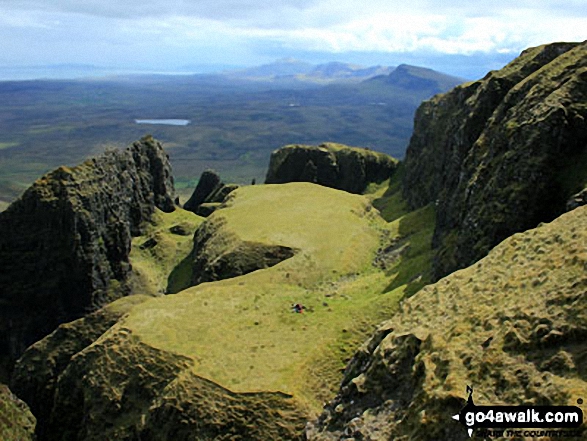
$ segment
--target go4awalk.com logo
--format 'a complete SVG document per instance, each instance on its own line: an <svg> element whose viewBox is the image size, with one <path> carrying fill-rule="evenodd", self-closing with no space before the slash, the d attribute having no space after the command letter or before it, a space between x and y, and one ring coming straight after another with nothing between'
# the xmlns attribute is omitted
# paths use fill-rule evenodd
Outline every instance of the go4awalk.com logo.
<svg viewBox="0 0 587 441"><path fill-rule="evenodd" d="M579 429L583 422L583 412L578 406L478 406L474 404L472 396L474 390L467 385L468 400L464 408L452 418L465 426L470 438L476 429L500 429L480 435L500 436L557 437L580 436L581 432ZM544 429L539 431L529 429Z"/></svg>

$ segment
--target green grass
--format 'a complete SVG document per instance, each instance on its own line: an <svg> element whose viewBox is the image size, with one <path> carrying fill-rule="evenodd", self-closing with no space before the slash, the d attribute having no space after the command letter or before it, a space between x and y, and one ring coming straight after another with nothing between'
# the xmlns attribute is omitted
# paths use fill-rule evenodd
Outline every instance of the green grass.
<svg viewBox="0 0 587 441"><path fill-rule="evenodd" d="M408 297L414 294L424 286L430 282L432 253L431 244L435 223L435 212L433 206L429 205L418 210L410 212L407 204L404 200L401 193L402 188L401 183L403 176L403 167L401 164L387 184L371 188L369 197L384 219L390 223L388 227L390 234L386 249L388 255L400 254L400 258L385 267L386 274L393 278L386 290L391 291L401 287L405 288L404 295Z"/></svg>
<svg viewBox="0 0 587 441"><path fill-rule="evenodd" d="M404 216L389 225L370 204L369 198L307 183L240 187L235 193L228 207L213 214L207 221L218 225L226 241L252 241L258 243L289 246L297 250L295 255L273 267L230 279L198 285L176 294L157 298L137 306L119 326L127 328L149 345L189 357L194 360L194 373L237 392L262 391L279 391L292 394L299 403L313 412L318 412L324 400L332 396L341 379L341 370L357 348L381 321L390 317L411 285L409 281L428 269L430 255L424 242L434 222L429 210ZM379 249L389 241L400 237L412 246L406 264L383 269L373 264ZM163 280L172 260L144 250L138 255L133 241L133 268L140 266L147 280ZM170 215L158 213L158 225L136 243L166 231L170 225L191 214L177 212ZM292 303L302 303L307 309L302 315L291 312ZM220 248L230 248L231 244L219 243ZM151 281L148 287L162 286ZM163 253L170 252L174 247L168 246Z"/></svg>
<svg viewBox="0 0 587 441"><path fill-rule="evenodd" d="M403 164L400 164L391 178L387 185L383 185L378 188L371 188L370 195L374 207L378 209L385 220L389 222L393 221L408 213L409 211L407 204L403 199L401 192L402 186L401 182L404 174L404 169Z"/></svg>
<svg viewBox="0 0 587 441"><path fill-rule="evenodd" d="M394 276L392 281L386 290L391 291L401 287L405 287L405 295L410 297L430 282L432 269L431 264L432 251L431 244L435 222L435 213L432 204L420 209L402 216L390 224L392 231L392 237L397 237L405 250L398 262L386 271L389 276Z"/></svg>
<svg viewBox="0 0 587 441"><path fill-rule="evenodd" d="M174 292L177 280L177 276L170 279L170 275L191 252L193 245L192 238L195 231L204 219L180 208L171 213L164 213L158 209L154 214L152 224L147 227L144 235L133 238L131 247L130 260L133 270L132 289L134 293L153 295L159 295L169 291ZM174 234L169 230L175 226L181 226L187 234L183 235Z"/></svg>

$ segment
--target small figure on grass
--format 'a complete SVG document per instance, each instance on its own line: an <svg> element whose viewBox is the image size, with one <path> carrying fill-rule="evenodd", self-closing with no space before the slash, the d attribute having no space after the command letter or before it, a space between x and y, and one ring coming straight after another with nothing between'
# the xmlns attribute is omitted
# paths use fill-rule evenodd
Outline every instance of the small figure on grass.
<svg viewBox="0 0 587 441"><path fill-rule="evenodd" d="M292 304L292 312L299 313L303 313L303 312L306 308L305 306L299 303L295 303L297 304Z"/></svg>

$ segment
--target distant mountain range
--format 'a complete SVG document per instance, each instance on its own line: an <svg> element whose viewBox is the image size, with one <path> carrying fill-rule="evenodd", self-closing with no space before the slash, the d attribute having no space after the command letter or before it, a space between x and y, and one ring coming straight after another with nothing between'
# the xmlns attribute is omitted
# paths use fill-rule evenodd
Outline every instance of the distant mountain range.
<svg viewBox="0 0 587 441"><path fill-rule="evenodd" d="M377 76L390 74L394 69L394 67L386 66L374 66L368 67L342 62L330 62L316 65L294 59L283 59L272 63L240 70L226 72L223 74L235 78L265 81L269 80L274 81L299 81L325 83L344 81L351 82L359 82Z"/></svg>
<svg viewBox="0 0 587 441"><path fill-rule="evenodd" d="M291 58L285 58L268 64L241 69L206 66L185 66L178 71L158 71L128 70L112 67L101 67L92 65L64 64L41 66L18 66L14 67L0 66L0 81L12 80L107 78L118 79L138 76L160 78L165 76L184 77L195 77L199 79L257 82L269 82L275 85L288 87L292 85L316 84L321 85L336 83L358 83L371 79L409 89L414 89L423 84L427 87L433 82L439 83L439 90L445 90L464 81L461 79L429 69L403 64L399 66L366 66L336 61L319 64L314 64ZM414 77L410 79L400 78L407 76Z"/></svg>

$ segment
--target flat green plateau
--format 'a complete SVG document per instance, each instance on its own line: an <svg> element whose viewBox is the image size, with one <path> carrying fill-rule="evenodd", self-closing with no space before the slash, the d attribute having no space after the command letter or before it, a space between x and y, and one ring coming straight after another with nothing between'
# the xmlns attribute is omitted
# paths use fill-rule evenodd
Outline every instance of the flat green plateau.
<svg viewBox="0 0 587 441"><path fill-rule="evenodd" d="M427 277L429 246L433 225L431 210L421 210L388 223L381 217L369 198L307 183L284 184L242 187L232 194L227 207L214 213L205 221L217 223L229 241L252 241L266 244L287 246L297 250L294 256L270 268L253 272L242 276L192 287L177 294L158 297L139 305L118 325L129 329L145 343L154 347L186 356L194 360L194 373L217 383L235 392L278 391L290 394L311 410L316 411L338 386L345 363L378 323L394 312L411 279ZM415 226L403 239L410 250L390 268L380 268L373 263L379 250L392 240L401 237L408 216ZM158 213L161 229L166 222L172 223L190 213L182 211L182 215ZM293 303L302 303L307 309L302 314L291 312ZM403 284L394 283L394 279L405 278L405 267L412 272Z"/></svg>

